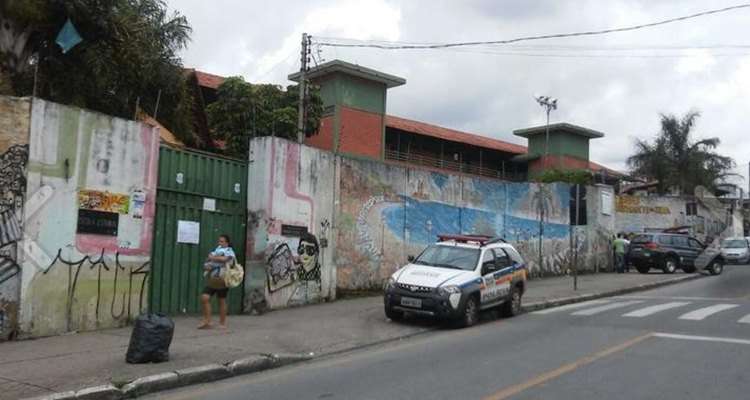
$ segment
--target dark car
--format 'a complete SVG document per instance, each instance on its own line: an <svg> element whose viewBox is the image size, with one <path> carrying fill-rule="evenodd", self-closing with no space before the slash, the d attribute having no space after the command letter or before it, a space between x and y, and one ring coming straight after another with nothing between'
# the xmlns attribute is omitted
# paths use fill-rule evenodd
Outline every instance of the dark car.
<svg viewBox="0 0 750 400"><path fill-rule="evenodd" d="M721 274L725 261L718 249L710 248L694 237L685 234L663 233L646 233L635 236L631 242L628 254L628 259L640 273L648 273L651 268L658 268L669 274L673 273L679 268L685 272L690 273L705 269L713 275Z"/></svg>

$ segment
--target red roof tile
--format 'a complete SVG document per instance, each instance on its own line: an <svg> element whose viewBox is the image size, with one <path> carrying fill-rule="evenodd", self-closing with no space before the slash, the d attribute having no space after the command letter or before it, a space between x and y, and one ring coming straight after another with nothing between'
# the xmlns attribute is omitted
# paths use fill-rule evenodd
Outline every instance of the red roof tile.
<svg viewBox="0 0 750 400"><path fill-rule="evenodd" d="M223 83L225 79L224 77L195 70L195 73L199 86L206 87L214 89L218 89L219 86Z"/></svg>
<svg viewBox="0 0 750 400"><path fill-rule="evenodd" d="M527 150L526 146L519 145L487 137L446 128L421 122L388 115L386 117L386 126L405 131L455 142L464 143L476 146L514 154L525 154Z"/></svg>

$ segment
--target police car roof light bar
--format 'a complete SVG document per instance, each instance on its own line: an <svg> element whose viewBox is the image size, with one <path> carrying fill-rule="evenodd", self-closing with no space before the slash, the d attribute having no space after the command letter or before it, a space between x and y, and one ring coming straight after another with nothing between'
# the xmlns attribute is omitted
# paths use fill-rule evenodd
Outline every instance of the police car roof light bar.
<svg viewBox="0 0 750 400"><path fill-rule="evenodd" d="M494 237L486 235L478 235L466 234L462 235L454 234L438 234L438 241L453 241L459 243L468 243L470 242L477 243L481 246L488 244L494 243L501 242L505 243L505 240L499 237Z"/></svg>

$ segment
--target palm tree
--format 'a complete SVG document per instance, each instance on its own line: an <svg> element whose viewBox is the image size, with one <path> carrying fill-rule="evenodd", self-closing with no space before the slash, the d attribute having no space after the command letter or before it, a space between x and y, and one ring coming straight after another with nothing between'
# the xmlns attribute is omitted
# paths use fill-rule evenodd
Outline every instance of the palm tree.
<svg viewBox="0 0 750 400"><path fill-rule="evenodd" d="M691 139L692 130L700 114L692 110L680 119L673 115L661 115L661 129L652 143L646 140L637 139L635 144L636 148L635 154L629 157L627 161L632 175L641 177L658 182L657 187L658 194L664 194L669 188L676 188L683 194L693 194L696 187L701 186L714 190L719 182L730 175L737 175L729 172L734 168L735 164L732 158L718 154L714 151L720 143L719 138L715 137L695 141Z"/></svg>

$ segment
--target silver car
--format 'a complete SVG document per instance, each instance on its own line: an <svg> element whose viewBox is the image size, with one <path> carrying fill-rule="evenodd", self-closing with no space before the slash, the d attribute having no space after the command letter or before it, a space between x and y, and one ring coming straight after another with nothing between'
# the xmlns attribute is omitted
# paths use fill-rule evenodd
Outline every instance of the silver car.
<svg viewBox="0 0 750 400"><path fill-rule="evenodd" d="M728 263L745 264L750 262L750 242L744 237L735 237L733 238L728 238L723 240L721 246L721 252L724 258Z"/></svg>

